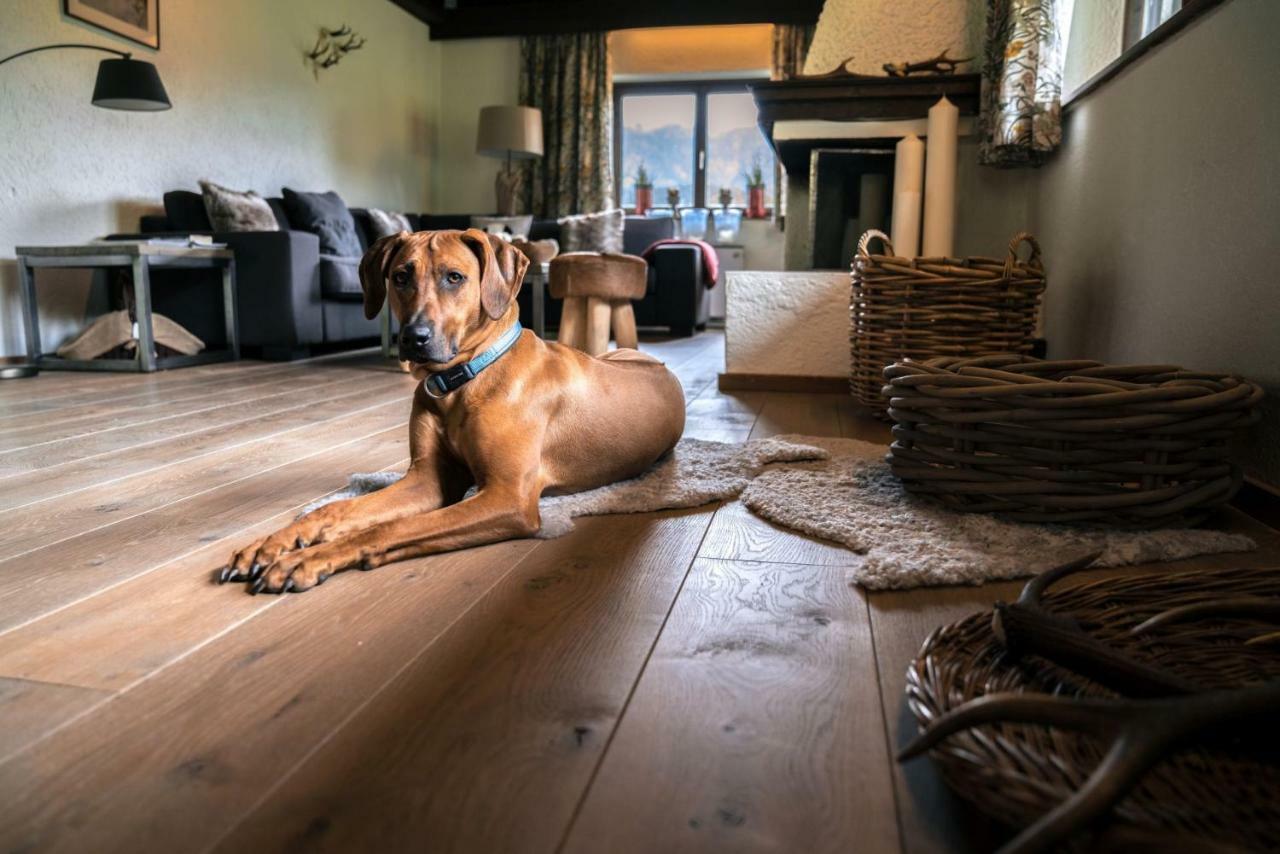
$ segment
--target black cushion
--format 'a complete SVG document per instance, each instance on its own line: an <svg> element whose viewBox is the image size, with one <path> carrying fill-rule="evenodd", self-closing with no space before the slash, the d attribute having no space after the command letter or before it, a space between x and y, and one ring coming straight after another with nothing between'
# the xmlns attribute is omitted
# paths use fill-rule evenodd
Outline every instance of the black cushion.
<svg viewBox="0 0 1280 854"><path fill-rule="evenodd" d="M671 217L651 217L629 216L625 219L623 238L623 253L641 256L646 248L659 240L673 238L675 219Z"/></svg>
<svg viewBox="0 0 1280 854"><path fill-rule="evenodd" d="M285 187L282 192L287 218L294 228L314 233L319 237L321 253L347 257L358 256L362 253L353 218L344 201L335 192L315 193L294 191Z"/></svg>
<svg viewBox="0 0 1280 854"><path fill-rule="evenodd" d="M360 282L358 272L360 257L337 256L323 253L320 256L320 269L321 291L323 298L341 301L363 301L363 289Z"/></svg>
<svg viewBox="0 0 1280 854"><path fill-rule="evenodd" d="M169 229L176 232L199 233L211 233L213 229L206 211L202 194L190 191L177 190L164 193L163 200Z"/></svg>
<svg viewBox="0 0 1280 854"><path fill-rule="evenodd" d="M435 215L423 214L418 217L417 230L425 231L446 230L465 230L470 228L471 215L463 214L439 214Z"/></svg>
<svg viewBox="0 0 1280 854"><path fill-rule="evenodd" d="M277 197L268 197L266 200L282 230L291 230L291 225L283 200Z"/></svg>

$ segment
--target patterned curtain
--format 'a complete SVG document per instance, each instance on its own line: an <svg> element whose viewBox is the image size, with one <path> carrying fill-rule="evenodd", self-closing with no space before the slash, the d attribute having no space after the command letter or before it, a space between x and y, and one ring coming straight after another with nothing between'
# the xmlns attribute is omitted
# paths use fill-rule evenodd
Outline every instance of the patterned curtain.
<svg viewBox="0 0 1280 854"><path fill-rule="evenodd" d="M521 37L520 104L541 109L544 135L544 157L529 162L529 179L525 183L529 210L540 219L606 210L613 205L613 167L612 79L606 33Z"/></svg>
<svg viewBox="0 0 1280 854"><path fill-rule="evenodd" d="M1061 142L1061 88L1063 64L1063 49L1060 30L1061 14L1073 0L988 0L987 29L982 93L980 160L982 164L1003 167L1040 166Z"/></svg>
<svg viewBox="0 0 1280 854"><path fill-rule="evenodd" d="M772 48L771 79L776 81L790 79L802 73L807 55L816 29L816 25L773 25ZM786 179L780 162L775 160L774 171L774 197L773 204L774 218L780 220L786 215Z"/></svg>

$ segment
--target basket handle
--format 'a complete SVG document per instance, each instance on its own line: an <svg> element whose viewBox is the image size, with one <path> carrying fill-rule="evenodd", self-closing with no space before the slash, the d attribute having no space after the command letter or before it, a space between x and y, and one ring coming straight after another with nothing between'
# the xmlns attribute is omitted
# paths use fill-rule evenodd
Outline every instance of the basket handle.
<svg viewBox="0 0 1280 854"><path fill-rule="evenodd" d="M1028 266L1042 269L1041 254L1041 248L1035 237L1027 231L1016 233L1010 242L1009 249L1004 268L1004 277L1008 278L1012 276L1014 264L1018 262L1018 251L1022 243L1028 243L1032 249L1031 253L1026 262Z"/></svg>
<svg viewBox="0 0 1280 854"><path fill-rule="evenodd" d="M863 233L859 240L857 247L857 252L862 258L869 258L869 244L872 239L878 238L882 243L885 255L897 257L891 242L889 236L880 230L870 229Z"/></svg>

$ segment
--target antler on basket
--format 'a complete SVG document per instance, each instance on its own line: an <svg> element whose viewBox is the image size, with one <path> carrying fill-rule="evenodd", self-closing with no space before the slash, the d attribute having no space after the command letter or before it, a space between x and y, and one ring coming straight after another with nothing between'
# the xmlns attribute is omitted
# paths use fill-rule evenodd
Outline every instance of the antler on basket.
<svg viewBox="0 0 1280 854"><path fill-rule="evenodd" d="M998 694L977 698L943 715L898 754L901 762L926 752L957 732L989 723L1025 723L1050 725L1112 739L1105 757L1075 794L1031 825L1000 850L1000 854L1028 854L1050 850L1102 817L1140 781L1147 771L1176 748L1204 734L1220 742L1226 732L1233 740L1253 736L1275 741L1277 734L1271 722L1280 708L1280 681L1262 685L1172 698L1143 700L1076 699L1040 694Z"/></svg>
<svg viewBox="0 0 1280 854"><path fill-rule="evenodd" d="M1123 694L1151 697L1194 693L1200 689L1193 682L1166 670L1146 664L1097 640L1085 632L1072 620L1051 613L1042 605L1042 595L1054 583L1091 565L1100 554L1095 552L1042 573L1028 582L1015 604L996 603L992 619L992 630L1011 655L1036 654Z"/></svg>

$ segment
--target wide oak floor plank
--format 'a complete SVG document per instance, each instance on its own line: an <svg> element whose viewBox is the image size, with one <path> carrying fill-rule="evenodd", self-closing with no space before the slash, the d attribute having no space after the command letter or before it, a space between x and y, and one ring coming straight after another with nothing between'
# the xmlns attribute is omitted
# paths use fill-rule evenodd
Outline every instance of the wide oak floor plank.
<svg viewBox="0 0 1280 854"><path fill-rule="evenodd" d="M108 697L108 693L74 686L55 684L12 678L0 677L0 742L0 757L8 755L26 744L50 728L60 725L100 703Z"/></svg>
<svg viewBox="0 0 1280 854"><path fill-rule="evenodd" d="M841 568L698 559L689 575L564 847L564 852L805 852L893 851L898 845L892 793L882 784L889 773L868 615L863 594L849 584Z"/></svg>
<svg viewBox="0 0 1280 854"><path fill-rule="evenodd" d="M556 846L584 790L660 628L706 526L708 514L696 511L580 519L576 532L543 544L390 684L287 779L216 850L278 852L298 845L310 851L550 852Z"/></svg>

